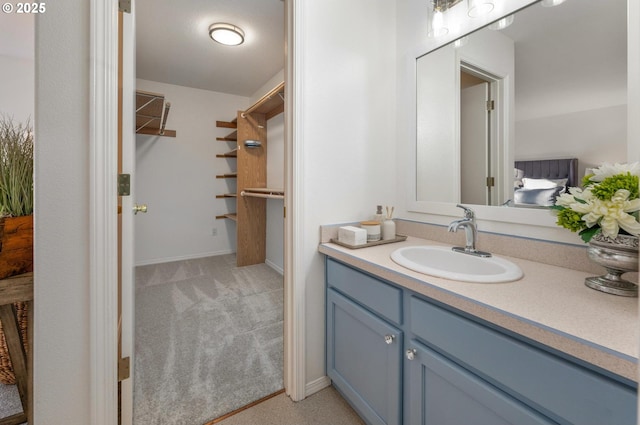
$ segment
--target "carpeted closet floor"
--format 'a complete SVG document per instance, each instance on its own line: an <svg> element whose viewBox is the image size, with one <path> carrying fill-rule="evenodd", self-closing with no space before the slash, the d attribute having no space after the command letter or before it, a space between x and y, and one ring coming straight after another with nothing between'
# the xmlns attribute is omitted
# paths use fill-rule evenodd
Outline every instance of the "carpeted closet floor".
<svg viewBox="0 0 640 425"><path fill-rule="evenodd" d="M235 267L235 254L136 267L134 425L200 425L281 389L283 384L283 277L265 264L242 267Z"/></svg>

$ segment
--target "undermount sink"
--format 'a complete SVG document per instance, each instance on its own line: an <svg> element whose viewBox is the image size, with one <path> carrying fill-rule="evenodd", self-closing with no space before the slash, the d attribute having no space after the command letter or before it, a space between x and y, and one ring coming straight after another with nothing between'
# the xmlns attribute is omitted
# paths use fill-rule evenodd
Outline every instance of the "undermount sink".
<svg viewBox="0 0 640 425"><path fill-rule="evenodd" d="M437 277L466 282L491 283L508 282L520 279L523 275L522 270L515 264L505 259L493 256L484 258L453 251L448 247L423 245L399 248L391 254L391 259L398 264L414 271Z"/></svg>

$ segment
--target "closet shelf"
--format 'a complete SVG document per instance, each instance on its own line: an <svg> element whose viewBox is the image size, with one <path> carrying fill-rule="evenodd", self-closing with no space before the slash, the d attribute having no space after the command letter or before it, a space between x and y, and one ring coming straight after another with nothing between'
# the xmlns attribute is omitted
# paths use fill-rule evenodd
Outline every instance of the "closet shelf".
<svg viewBox="0 0 640 425"><path fill-rule="evenodd" d="M231 121L216 121L216 127L221 128L229 128L236 129L237 127L237 118L235 118Z"/></svg>
<svg viewBox="0 0 640 425"><path fill-rule="evenodd" d="M220 199L221 198L236 198L237 196L237 194L235 193L225 193L227 194L216 195L216 198Z"/></svg>
<svg viewBox="0 0 640 425"><path fill-rule="evenodd" d="M280 189L264 188L246 188L241 191L240 195L244 197L251 197L273 199L284 199L284 190Z"/></svg>
<svg viewBox="0 0 640 425"><path fill-rule="evenodd" d="M237 149L232 149L234 150L221 154L217 154L216 157L219 158L237 158Z"/></svg>
<svg viewBox="0 0 640 425"><path fill-rule="evenodd" d="M237 178L237 172L233 172L235 173L228 173L220 175L216 175L216 178L220 179L225 178Z"/></svg>
<svg viewBox="0 0 640 425"><path fill-rule="evenodd" d="M236 142L237 140L237 131L234 131L223 137L216 137L216 140L219 141L227 141Z"/></svg>
<svg viewBox="0 0 640 425"><path fill-rule="evenodd" d="M148 92L136 90L136 133L140 134L166 136L167 137L176 137L176 130L166 130L165 127L171 106L170 102L165 102L165 98L163 94Z"/></svg>
<svg viewBox="0 0 640 425"><path fill-rule="evenodd" d="M221 128L226 128L237 129L237 118L232 119L234 120L228 121L216 121L216 127ZM236 130L223 137L217 137L216 140L219 141L237 141L237 130Z"/></svg>
<svg viewBox="0 0 640 425"><path fill-rule="evenodd" d="M283 112L284 110L284 97L285 83L282 82L242 113L240 117L245 118L253 112L264 114L267 120Z"/></svg>
<svg viewBox="0 0 640 425"><path fill-rule="evenodd" d="M229 219L233 221L237 221L237 215L233 213L229 213L227 214L216 216L216 219Z"/></svg>

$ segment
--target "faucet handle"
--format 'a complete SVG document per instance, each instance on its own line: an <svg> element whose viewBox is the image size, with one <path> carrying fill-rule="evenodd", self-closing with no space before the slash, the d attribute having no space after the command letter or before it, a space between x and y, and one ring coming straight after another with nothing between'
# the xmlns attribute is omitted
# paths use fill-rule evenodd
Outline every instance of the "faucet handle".
<svg viewBox="0 0 640 425"><path fill-rule="evenodd" d="M471 219L475 219L475 215L474 211L470 208L467 207L460 204L457 204L456 206L464 210L464 214L465 218Z"/></svg>

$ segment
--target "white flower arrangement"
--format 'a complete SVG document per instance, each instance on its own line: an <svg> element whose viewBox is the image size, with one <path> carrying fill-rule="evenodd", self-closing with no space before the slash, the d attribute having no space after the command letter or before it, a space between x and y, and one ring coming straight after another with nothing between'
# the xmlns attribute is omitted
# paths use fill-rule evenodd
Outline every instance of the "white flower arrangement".
<svg viewBox="0 0 640 425"><path fill-rule="evenodd" d="M585 242L589 242L595 234L600 233L610 239L615 239L621 232L636 236L640 235L640 223L637 218L640 210L640 202L638 190L638 184L640 173L640 163L636 162L629 164L605 164L593 170L593 174L586 175L583 181L584 188L572 187L568 189L568 193L564 193L557 197L555 206L551 207L557 212L557 224L579 234Z"/></svg>

